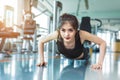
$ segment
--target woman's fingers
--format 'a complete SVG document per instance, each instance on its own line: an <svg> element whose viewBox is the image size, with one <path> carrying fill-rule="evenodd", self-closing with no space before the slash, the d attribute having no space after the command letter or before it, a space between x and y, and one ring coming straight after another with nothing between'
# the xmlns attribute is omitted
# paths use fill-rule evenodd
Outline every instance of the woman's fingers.
<svg viewBox="0 0 120 80"><path fill-rule="evenodd" d="M41 66L46 66L47 63L45 62L43 62L37 65L38 66L40 67Z"/></svg>
<svg viewBox="0 0 120 80"><path fill-rule="evenodd" d="M98 69L96 70L102 69L102 65L98 64L94 64L90 67L93 69Z"/></svg>

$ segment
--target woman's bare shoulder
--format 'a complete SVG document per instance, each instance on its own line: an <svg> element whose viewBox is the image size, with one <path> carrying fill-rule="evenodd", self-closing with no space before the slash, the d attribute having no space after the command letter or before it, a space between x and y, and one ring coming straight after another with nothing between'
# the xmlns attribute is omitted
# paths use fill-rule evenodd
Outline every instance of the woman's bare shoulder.
<svg viewBox="0 0 120 80"><path fill-rule="evenodd" d="M80 37L84 37L87 33L86 31L82 30L80 30L79 33Z"/></svg>
<svg viewBox="0 0 120 80"><path fill-rule="evenodd" d="M84 37L91 34L91 33L88 32L83 30L80 30L79 33L80 36L83 37Z"/></svg>
<svg viewBox="0 0 120 80"><path fill-rule="evenodd" d="M87 38L90 33L86 31L82 30L79 31L79 35L80 37L82 42L84 42L85 39L86 41L86 36Z"/></svg>
<svg viewBox="0 0 120 80"><path fill-rule="evenodd" d="M42 36L39 40L43 42L47 42L52 40L56 40L58 36L58 31L54 31L54 32L47 34L49 35Z"/></svg>

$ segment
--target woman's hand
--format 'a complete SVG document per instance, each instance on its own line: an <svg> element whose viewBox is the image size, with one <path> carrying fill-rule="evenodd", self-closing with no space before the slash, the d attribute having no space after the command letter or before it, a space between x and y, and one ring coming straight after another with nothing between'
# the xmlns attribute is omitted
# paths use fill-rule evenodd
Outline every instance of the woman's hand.
<svg viewBox="0 0 120 80"><path fill-rule="evenodd" d="M47 63L43 61L42 61L38 64L36 65L39 66L37 67L46 66Z"/></svg>
<svg viewBox="0 0 120 80"><path fill-rule="evenodd" d="M102 69L102 65L98 63L99 64L95 64L91 65L92 70L93 69L100 70Z"/></svg>

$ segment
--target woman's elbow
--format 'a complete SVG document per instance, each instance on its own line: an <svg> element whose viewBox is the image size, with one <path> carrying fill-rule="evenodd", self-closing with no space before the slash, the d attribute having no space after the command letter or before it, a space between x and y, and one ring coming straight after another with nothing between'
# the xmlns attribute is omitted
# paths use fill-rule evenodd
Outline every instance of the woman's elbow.
<svg viewBox="0 0 120 80"><path fill-rule="evenodd" d="M40 38L38 41L38 46L45 44L44 43L43 38Z"/></svg>
<svg viewBox="0 0 120 80"><path fill-rule="evenodd" d="M106 48L107 46L106 41L103 40L101 44L102 46Z"/></svg>

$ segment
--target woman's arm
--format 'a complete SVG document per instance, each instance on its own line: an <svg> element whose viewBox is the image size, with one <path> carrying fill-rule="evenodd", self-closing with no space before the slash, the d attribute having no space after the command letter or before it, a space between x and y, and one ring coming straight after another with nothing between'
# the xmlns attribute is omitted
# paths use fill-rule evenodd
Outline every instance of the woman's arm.
<svg viewBox="0 0 120 80"><path fill-rule="evenodd" d="M101 69L103 64L104 59L106 50L106 42L102 39L98 37L97 36L85 31L82 31L81 29L80 34L80 35L82 39L82 41L87 40L88 40L95 43L99 45L100 51L100 53L97 64L93 65L92 64L92 68L97 69Z"/></svg>
<svg viewBox="0 0 120 80"><path fill-rule="evenodd" d="M56 31L46 36L40 37L40 38L38 42L38 52L40 55L40 64L38 64L38 66L42 66L46 65L46 64L44 60L44 44L52 40L53 40L57 39L58 33L58 31Z"/></svg>

